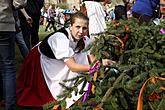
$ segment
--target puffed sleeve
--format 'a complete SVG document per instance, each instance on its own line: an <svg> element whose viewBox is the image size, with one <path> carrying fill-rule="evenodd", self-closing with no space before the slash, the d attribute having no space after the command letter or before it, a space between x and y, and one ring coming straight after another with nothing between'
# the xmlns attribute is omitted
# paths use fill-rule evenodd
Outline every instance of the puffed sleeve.
<svg viewBox="0 0 165 110"><path fill-rule="evenodd" d="M51 49L54 54L56 58L57 59L61 59L65 61L67 59L73 56L74 54L74 52L72 48L70 47L69 46L69 40L65 34L58 32L54 34L48 39L48 44L50 45Z"/></svg>

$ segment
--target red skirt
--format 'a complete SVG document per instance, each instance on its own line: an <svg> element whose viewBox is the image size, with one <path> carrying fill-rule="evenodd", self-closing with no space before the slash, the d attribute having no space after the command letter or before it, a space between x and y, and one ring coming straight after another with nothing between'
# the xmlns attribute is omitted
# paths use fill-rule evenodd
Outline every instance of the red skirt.
<svg viewBox="0 0 165 110"><path fill-rule="evenodd" d="M17 79L17 91L16 89L17 97L17 104L18 106L35 107L41 107L45 104L50 102L55 101L55 100L51 94L48 88L44 79L40 63L40 54L38 51L38 46L34 48L33 48L28 55L24 61L24 62L19 73L19 75Z"/></svg>

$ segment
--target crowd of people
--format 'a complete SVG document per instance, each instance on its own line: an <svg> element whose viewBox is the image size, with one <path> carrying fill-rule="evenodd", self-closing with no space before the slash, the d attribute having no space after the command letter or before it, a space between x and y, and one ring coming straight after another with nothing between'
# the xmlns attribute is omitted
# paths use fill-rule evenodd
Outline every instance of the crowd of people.
<svg viewBox="0 0 165 110"><path fill-rule="evenodd" d="M164 19L165 15L164 0L158 1L160 0L117 0L113 7L108 7L107 3L111 3L106 0L104 5L109 8L105 10L101 4L98 0L83 0L79 9L74 6L70 9L63 10L54 5L50 5L47 10L43 9L44 4L44 0L1 0L0 4L0 74L0 104L3 103L5 104L5 110L15 110L17 105L23 107L40 107L44 104L55 100L58 101L58 95L62 94L63 90L59 83L63 82L64 80L76 77L79 75L79 72L87 72L91 69L90 65L95 59L94 55L89 52L82 52L83 49L89 44L94 41L98 34L106 31L107 27L105 22L110 22L122 19L127 20L130 16L138 19L140 23L146 22L147 23L151 23L151 21L155 20L155 17L153 13L157 6L160 6L161 15L157 16L157 19ZM24 59L24 60L18 74L19 75L16 79L15 43L17 44ZM46 36L40 43L39 34L39 28L40 24L45 25L45 32L49 31L52 26L54 32ZM67 106L70 106L77 100L81 97L81 95L73 96L67 99ZM115 62L110 60L106 60L104 65L110 64ZM156 25L160 23L154 21ZM70 82L69 86L73 85Z"/></svg>
<svg viewBox="0 0 165 110"><path fill-rule="evenodd" d="M62 9L54 4L51 4L47 7L43 7L41 11L42 15L41 14L40 24L45 26L45 32L49 31L53 28L54 33L57 29L58 29L64 26L68 26L66 25L66 21L67 23L69 19L68 17L72 14L78 11L78 9L74 6L70 9Z"/></svg>

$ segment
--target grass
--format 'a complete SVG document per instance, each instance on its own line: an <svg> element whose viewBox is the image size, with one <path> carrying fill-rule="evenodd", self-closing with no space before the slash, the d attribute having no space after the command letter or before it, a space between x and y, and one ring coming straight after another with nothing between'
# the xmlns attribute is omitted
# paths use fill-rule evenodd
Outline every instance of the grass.
<svg viewBox="0 0 165 110"><path fill-rule="evenodd" d="M40 41L41 39L42 41L44 37L45 37L52 32L53 32L52 29L49 33L48 30L46 33L45 30L45 26L44 25L40 25L39 32Z"/></svg>

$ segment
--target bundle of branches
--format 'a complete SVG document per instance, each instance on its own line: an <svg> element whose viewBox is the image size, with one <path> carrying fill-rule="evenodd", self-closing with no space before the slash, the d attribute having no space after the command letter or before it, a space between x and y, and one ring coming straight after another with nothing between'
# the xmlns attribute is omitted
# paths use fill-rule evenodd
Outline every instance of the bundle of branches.
<svg viewBox="0 0 165 110"><path fill-rule="evenodd" d="M98 108L106 110L135 110L137 107L138 98L140 90L143 84L148 78L153 77L165 77L165 34L160 33L160 29L163 28L164 22L161 23L161 25L145 24L139 25L135 19L131 19L124 21L112 22L108 24L107 32L100 34L98 38L88 47L92 53L96 55L97 60L104 59L111 59L116 61L116 63L105 67L101 66L99 71L97 71L97 77L94 81L89 74L82 74L82 77L76 79L78 83L73 87L69 89L73 91L77 91L76 86L81 82L85 80L92 83L95 87L93 93L92 91L86 102L82 102L77 105L76 104L68 109L75 110L79 109L84 110L94 109L98 107ZM143 110L164 110L165 106L165 81L155 81L157 82L147 84L143 92ZM70 96L69 94L71 91L68 92L68 88L65 92L65 97Z"/></svg>

